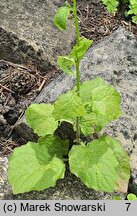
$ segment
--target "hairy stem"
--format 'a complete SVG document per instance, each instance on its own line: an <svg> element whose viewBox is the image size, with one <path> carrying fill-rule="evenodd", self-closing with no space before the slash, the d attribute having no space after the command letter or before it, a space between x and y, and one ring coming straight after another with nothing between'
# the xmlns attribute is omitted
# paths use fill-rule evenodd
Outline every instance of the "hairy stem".
<svg viewBox="0 0 137 216"><path fill-rule="evenodd" d="M80 38L80 34L78 21L77 14L77 7L76 0L73 0L73 11L74 17L74 21L76 32L76 39L78 44L79 44Z"/></svg>
<svg viewBox="0 0 137 216"><path fill-rule="evenodd" d="M76 0L73 0L73 7L74 21L76 32L76 39L78 46L80 42L80 34L78 22L77 13L77 9ZM80 72L79 68L80 62L78 58L77 57L77 52L76 54L76 62L75 60L76 66L76 76L77 90L77 94L80 98ZM76 124L76 140L79 145L80 137L80 117L77 117Z"/></svg>

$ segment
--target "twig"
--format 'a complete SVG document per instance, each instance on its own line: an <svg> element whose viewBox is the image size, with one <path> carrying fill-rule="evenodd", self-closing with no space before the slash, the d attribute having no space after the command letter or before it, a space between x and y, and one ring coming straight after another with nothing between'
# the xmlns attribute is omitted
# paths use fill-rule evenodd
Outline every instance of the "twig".
<svg viewBox="0 0 137 216"><path fill-rule="evenodd" d="M95 32L95 28L88 28L90 29L86 28L83 27L83 29L87 32L91 32L89 33Z"/></svg>
<svg viewBox="0 0 137 216"><path fill-rule="evenodd" d="M10 94L10 96L8 95L4 104L4 106L6 106L11 96Z"/></svg>
<svg viewBox="0 0 137 216"><path fill-rule="evenodd" d="M12 136L11 135L14 129L18 124L24 114L24 111L22 111L18 119L15 123L11 128L11 130L9 134L8 135L8 136Z"/></svg>
<svg viewBox="0 0 137 216"><path fill-rule="evenodd" d="M129 23L128 23L123 20L122 19L121 23L127 26L129 26Z"/></svg>
<svg viewBox="0 0 137 216"><path fill-rule="evenodd" d="M27 70L31 72L31 70L26 67L22 65L13 63L5 60L0 60L0 62L3 62L10 65L10 66L15 67L21 68Z"/></svg>
<svg viewBox="0 0 137 216"><path fill-rule="evenodd" d="M83 17L81 12L78 8L77 10L80 15L81 19L83 18L81 17Z"/></svg>
<svg viewBox="0 0 137 216"><path fill-rule="evenodd" d="M6 90L14 94L15 94L15 92L8 88L0 84L0 88L1 87Z"/></svg>
<svg viewBox="0 0 137 216"><path fill-rule="evenodd" d="M79 19L80 23L84 24L82 25L85 26L87 28L86 24L84 23L80 17L78 17L78 21Z"/></svg>
<svg viewBox="0 0 137 216"><path fill-rule="evenodd" d="M43 80L38 89L38 91L39 93L42 89L47 79L46 78L44 79Z"/></svg>
<svg viewBox="0 0 137 216"><path fill-rule="evenodd" d="M9 76L8 76L4 77L4 78L0 80L1 83L5 81L5 79L6 81Z"/></svg>
<svg viewBox="0 0 137 216"><path fill-rule="evenodd" d="M86 19L90 18L89 17L89 6L88 4L86 9L87 9Z"/></svg>

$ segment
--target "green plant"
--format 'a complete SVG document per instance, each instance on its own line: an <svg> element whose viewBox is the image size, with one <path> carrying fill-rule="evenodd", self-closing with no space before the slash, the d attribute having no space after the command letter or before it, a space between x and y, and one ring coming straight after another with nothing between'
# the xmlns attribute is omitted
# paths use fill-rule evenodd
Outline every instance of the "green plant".
<svg viewBox="0 0 137 216"><path fill-rule="evenodd" d="M127 195L127 199L130 200L137 200L137 196L134 194L130 193Z"/></svg>
<svg viewBox="0 0 137 216"><path fill-rule="evenodd" d="M129 193L127 196L127 200L137 200L137 196L135 194ZM116 200L121 200L123 199L119 196L114 196L113 199Z"/></svg>
<svg viewBox="0 0 137 216"><path fill-rule="evenodd" d="M137 0L129 0L129 11L125 14L130 15L132 15L132 20L136 25L137 23Z"/></svg>
<svg viewBox="0 0 137 216"><path fill-rule="evenodd" d="M118 7L121 1L121 5L122 4L128 5L126 6L130 9L127 11L125 11L125 16L133 15L132 16L132 22L136 24L137 24L137 0L121 0L123 1L119 0L102 0L103 4L107 7L107 9L110 13L114 13L118 11Z"/></svg>
<svg viewBox="0 0 137 216"><path fill-rule="evenodd" d="M73 0L73 6L71 6L67 3L57 10L54 20L55 25L62 30L66 30L67 21L70 11L74 16L74 20L76 31L76 44L67 56L58 56L58 64L63 71L69 75L76 75L76 86L71 90L66 93L59 96L53 104L33 104L28 107L26 111L26 119L29 126L38 134L39 138L37 143L29 142L27 144L15 149L9 161L8 178L14 194L26 192L34 190L42 190L46 188L55 186L57 180L64 178L65 168L65 161L69 160L70 171L80 178L82 182L90 188L97 190L112 192L113 190L126 192L129 178L130 176L129 157L120 145L119 141L110 137L105 135L99 136L99 138L89 142L85 142L81 140L81 134L85 136L93 135L100 132L108 123L119 117L121 113L120 108L120 95L114 88L102 79L98 77L96 79L82 83L80 81L80 73L79 64L86 51L92 43L92 41L80 36L76 6L76 0ZM76 140L74 140L72 149L68 140L64 141L55 135L58 127L62 122L68 122L72 125L76 135Z"/></svg>
<svg viewBox="0 0 137 216"><path fill-rule="evenodd" d="M102 0L103 4L107 7L107 9L110 13L114 13L118 10L119 0Z"/></svg>

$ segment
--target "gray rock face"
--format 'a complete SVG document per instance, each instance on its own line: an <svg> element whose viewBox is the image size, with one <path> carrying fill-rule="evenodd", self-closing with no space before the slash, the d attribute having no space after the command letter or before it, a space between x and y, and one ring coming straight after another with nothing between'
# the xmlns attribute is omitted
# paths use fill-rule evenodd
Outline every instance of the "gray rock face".
<svg viewBox="0 0 137 216"><path fill-rule="evenodd" d="M5 192L10 190L10 188L7 181L7 170L8 164L8 160L5 156L4 158L0 157L0 200L5 198L4 197Z"/></svg>
<svg viewBox="0 0 137 216"><path fill-rule="evenodd" d="M131 168L132 178L130 182L130 191L137 194L137 86L137 38L133 34L126 31L122 28L120 28L110 36L103 41L96 45L90 48L83 59L81 63L81 80L83 81L91 79L100 76L110 83L114 85L116 89L120 92L121 96L121 108L123 113L122 117L115 121L110 124L104 131L106 133L120 140L121 144L130 156L131 162ZM3 198L10 199L112 199L114 193L110 194L106 193L102 193L87 189L80 181L71 174L68 171L65 178L66 179L58 181L56 188L52 188L39 193L33 192L21 195L13 196L10 190L5 192L5 197ZM61 75L57 80L55 80L43 89L41 93L35 101L35 103L48 102L53 102L60 94L65 92L73 87L75 82L75 77L69 77L65 75ZM7 183L5 180L5 186Z"/></svg>
<svg viewBox="0 0 137 216"><path fill-rule="evenodd" d="M74 31L71 19L68 23L69 30L62 32L55 27L53 23L53 18L58 7L64 4L64 0L56 0L52 1L48 0L27 0L29 1L21 0L11 0L7 2L7 0L1 0L0 5L0 58L12 61L16 63L27 63L31 62L36 66L45 71L49 69L49 67L56 65L56 61L57 55L62 54L68 53L71 47L71 44L74 40Z"/></svg>

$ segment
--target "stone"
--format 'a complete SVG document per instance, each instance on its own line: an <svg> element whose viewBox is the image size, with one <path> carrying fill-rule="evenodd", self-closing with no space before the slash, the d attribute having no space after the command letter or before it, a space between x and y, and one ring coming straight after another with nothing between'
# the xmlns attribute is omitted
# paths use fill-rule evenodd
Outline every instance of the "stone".
<svg viewBox="0 0 137 216"><path fill-rule="evenodd" d="M102 77L104 79L114 86L121 95L121 102L122 116L118 120L111 123L103 132L120 140L121 144L126 151L129 155L131 159L130 163L131 167L131 178L129 186L129 190L137 194L136 187L137 189L137 165L136 163L137 153L136 149L137 145L137 91L136 87L137 85L137 38L131 33L121 27L111 35L99 43L90 48L81 62L80 70L81 72L81 81L92 79L98 76ZM68 172L67 171L65 180L59 180L56 187L52 189L52 188L39 193L37 192L26 193L22 195L12 196L10 190L7 194L6 198L13 199L33 199L31 198L46 199L76 199L112 199L115 193L110 194L106 193L97 192L88 189L73 175ZM43 89L43 90L34 102L36 103L40 103L44 102L47 103L55 101L58 96L63 93L70 89L74 86L75 81L75 77L70 77L63 74ZM122 194L121 196L126 196Z"/></svg>
<svg viewBox="0 0 137 216"><path fill-rule="evenodd" d="M4 119L3 115L0 115L0 125L3 124L3 125L7 124L6 120Z"/></svg>
<svg viewBox="0 0 137 216"><path fill-rule="evenodd" d="M71 20L68 21L68 30L63 32L59 30L54 26L53 21L54 16L56 11L59 6L64 5L64 0L56 0L52 1L48 0L27 0L29 1L21 0L12 0L7 2L6 0L1 0L0 5L0 58L2 59L11 61L16 63L27 64L32 64L36 66L43 71L47 71L52 67L56 66L56 59L58 55L63 54L63 55L69 52L71 48L72 42L74 42L74 34L73 21Z"/></svg>
<svg viewBox="0 0 137 216"><path fill-rule="evenodd" d="M103 0L91 0L92 3L97 4L101 2Z"/></svg>
<svg viewBox="0 0 137 216"><path fill-rule="evenodd" d="M137 145L135 145L133 149L134 149L131 154L130 157L130 162L132 166L132 170L131 179L129 187L130 188L130 192L136 194L137 196Z"/></svg>
<svg viewBox="0 0 137 216"><path fill-rule="evenodd" d="M4 193L6 190L6 184L7 186L7 190L9 190L9 186L7 180L7 173L8 163L8 159L5 157L0 157L0 174L1 172L0 179L0 200L3 199L4 199Z"/></svg>

